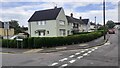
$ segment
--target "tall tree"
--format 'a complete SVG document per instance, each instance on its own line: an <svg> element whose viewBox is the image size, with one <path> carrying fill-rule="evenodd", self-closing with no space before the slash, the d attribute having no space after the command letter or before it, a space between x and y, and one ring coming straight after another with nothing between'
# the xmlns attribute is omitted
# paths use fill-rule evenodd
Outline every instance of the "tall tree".
<svg viewBox="0 0 120 68"><path fill-rule="evenodd" d="M106 26L110 29L114 27L115 25L115 24L112 20L108 20L110 21L107 21Z"/></svg>
<svg viewBox="0 0 120 68"><path fill-rule="evenodd" d="M13 27L15 30L15 34L17 34L21 32L22 32L20 27L18 23L19 22L15 20L11 20L10 22L9 20L10 27Z"/></svg>

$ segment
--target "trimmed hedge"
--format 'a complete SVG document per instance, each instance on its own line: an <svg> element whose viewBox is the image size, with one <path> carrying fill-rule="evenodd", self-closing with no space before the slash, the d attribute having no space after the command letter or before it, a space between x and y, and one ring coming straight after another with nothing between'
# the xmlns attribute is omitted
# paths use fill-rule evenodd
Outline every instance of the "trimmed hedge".
<svg viewBox="0 0 120 68"><path fill-rule="evenodd" d="M48 47L46 48L51 47L60 46L67 45L76 44L88 42L92 40L96 39L102 36L104 32L105 31L102 30L98 31L85 34L78 34L70 36L62 37L35 37L27 38L23 39L23 42L18 41L14 40L10 40L4 39L2 41L2 47L18 48L37 48ZM17 45L18 43L18 47Z"/></svg>

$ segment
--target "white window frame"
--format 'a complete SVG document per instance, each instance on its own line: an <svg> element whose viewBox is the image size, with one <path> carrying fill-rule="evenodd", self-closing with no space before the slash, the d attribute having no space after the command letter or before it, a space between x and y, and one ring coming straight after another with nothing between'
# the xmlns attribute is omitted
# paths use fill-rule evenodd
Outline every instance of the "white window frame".
<svg viewBox="0 0 120 68"><path fill-rule="evenodd" d="M45 25L46 23L46 21L39 21L38 20L37 25Z"/></svg>
<svg viewBox="0 0 120 68"><path fill-rule="evenodd" d="M61 25L65 25L65 21L63 20L59 20L59 24Z"/></svg>
<svg viewBox="0 0 120 68"><path fill-rule="evenodd" d="M59 29L60 33L60 36L65 36L66 34L66 30L64 29Z"/></svg>

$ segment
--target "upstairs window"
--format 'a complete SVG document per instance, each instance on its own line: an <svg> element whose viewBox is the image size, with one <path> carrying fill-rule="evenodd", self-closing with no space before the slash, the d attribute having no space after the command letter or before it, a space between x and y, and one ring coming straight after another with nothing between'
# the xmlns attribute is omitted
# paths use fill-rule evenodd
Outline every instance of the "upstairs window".
<svg viewBox="0 0 120 68"><path fill-rule="evenodd" d="M59 24L61 25L65 25L65 21L61 20L59 20Z"/></svg>
<svg viewBox="0 0 120 68"><path fill-rule="evenodd" d="M38 24L36 25L45 25L46 23L46 21L40 21L36 23Z"/></svg>

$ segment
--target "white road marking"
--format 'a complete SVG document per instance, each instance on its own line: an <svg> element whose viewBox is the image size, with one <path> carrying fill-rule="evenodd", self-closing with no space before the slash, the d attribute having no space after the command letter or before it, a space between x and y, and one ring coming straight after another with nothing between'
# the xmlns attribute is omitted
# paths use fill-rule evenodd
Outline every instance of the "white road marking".
<svg viewBox="0 0 120 68"><path fill-rule="evenodd" d="M93 51L88 51L88 53L91 53Z"/></svg>
<svg viewBox="0 0 120 68"><path fill-rule="evenodd" d="M95 49L90 50L93 51L95 51Z"/></svg>
<svg viewBox="0 0 120 68"><path fill-rule="evenodd" d="M81 53L85 52L86 51L81 51Z"/></svg>
<svg viewBox="0 0 120 68"><path fill-rule="evenodd" d="M75 55L79 55L81 53L75 53Z"/></svg>
<svg viewBox="0 0 120 68"><path fill-rule="evenodd" d="M62 62L63 61L67 60L69 58L65 58L60 60L58 60Z"/></svg>
<svg viewBox="0 0 120 68"><path fill-rule="evenodd" d="M76 57L79 59L83 58L83 56L78 56L80 57Z"/></svg>
<svg viewBox="0 0 120 68"><path fill-rule="evenodd" d="M64 64L60 67L64 67L68 65L69 64Z"/></svg>
<svg viewBox="0 0 120 68"><path fill-rule="evenodd" d="M85 49L85 51L88 51L90 49Z"/></svg>
<svg viewBox="0 0 120 68"><path fill-rule="evenodd" d="M98 49L98 47L93 48L96 49Z"/></svg>
<svg viewBox="0 0 120 68"><path fill-rule="evenodd" d="M87 54L89 53L85 53L85 54L82 55L84 56L89 55Z"/></svg>
<svg viewBox="0 0 120 68"><path fill-rule="evenodd" d="M75 56L76 55L70 55L72 56L68 56L71 58Z"/></svg>
<svg viewBox="0 0 120 68"><path fill-rule="evenodd" d="M58 64L59 63L54 63L51 65L49 66L54 66Z"/></svg>
<svg viewBox="0 0 120 68"><path fill-rule="evenodd" d="M103 45L110 45L110 41L108 41L108 42Z"/></svg>
<svg viewBox="0 0 120 68"><path fill-rule="evenodd" d="M72 61L68 61L71 63L75 62L77 60L70 60Z"/></svg>

